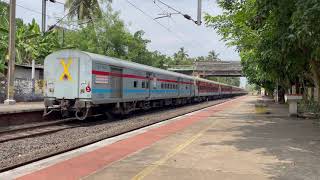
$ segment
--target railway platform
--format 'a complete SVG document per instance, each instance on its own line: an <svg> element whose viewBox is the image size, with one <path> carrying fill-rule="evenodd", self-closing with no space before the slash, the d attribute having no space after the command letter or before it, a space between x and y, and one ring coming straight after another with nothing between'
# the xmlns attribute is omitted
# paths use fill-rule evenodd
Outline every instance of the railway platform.
<svg viewBox="0 0 320 180"><path fill-rule="evenodd" d="M41 121L42 119L42 115L44 108L43 102L20 102L13 105L0 104L0 133L7 130L20 128L26 126L26 124L34 122Z"/></svg>
<svg viewBox="0 0 320 180"><path fill-rule="evenodd" d="M285 179L301 179L318 180L320 176L320 124L315 120L288 117L288 107L267 101L267 106L256 106L257 103L264 103L264 101L255 96L244 96L233 100L138 130L101 141L97 143L24 166L0 174L0 179L18 179L22 180L51 179L67 180L74 179L97 180L113 179L117 180L128 179L156 179L221 179L236 180Z"/></svg>
<svg viewBox="0 0 320 180"><path fill-rule="evenodd" d="M0 104L0 115L8 114L23 113L28 112L43 111L44 107L43 102L20 102L13 105Z"/></svg>

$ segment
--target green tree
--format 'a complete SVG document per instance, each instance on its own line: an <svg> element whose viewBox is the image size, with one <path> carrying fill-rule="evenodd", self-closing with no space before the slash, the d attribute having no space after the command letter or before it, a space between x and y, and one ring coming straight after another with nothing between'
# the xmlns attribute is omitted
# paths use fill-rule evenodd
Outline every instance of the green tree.
<svg viewBox="0 0 320 180"><path fill-rule="evenodd" d="M218 56L220 55L213 50L212 50L210 51L209 51L207 56L205 56L207 57L201 56L194 58L193 57L194 61L221 61Z"/></svg>
<svg viewBox="0 0 320 180"><path fill-rule="evenodd" d="M107 11L102 13L101 18L95 20L95 24L94 25L90 23L84 26L77 30L70 31L66 31L66 40L69 44L69 46L78 49L89 52L101 54L122 59L156 67L165 68L172 62L171 58L161 54L157 51L152 52L148 50L147 46L151 41L144 38L144 31L138 31L134 33L130 33L126 28L124 23L119 17L119 12L114 12L110 6Z"/></svg>
<svg viewBox="0 0 320 180"><path fill-rule="evenodd" d="M68 19L60 25L61 27L52 30L42 35L40 31L39 26L34 20L30 23L26 24L21 20L17 19L16 43L17 57L16 63L30 63L34 58L38 64L42 64L45 57L52 52L58 49L65 48L73 48L94 53L106 55L156 67L167 68L173 61L171 57L164 55L157 51L150 51L147 47L151 41L145 38L144 37L144 31L138 31L134 33L130 33L125 26L124 22L119 17L119 12L114 12L110 6L107 6L106 11L101 11L100 18L94 19L94 23L88 23L79 25L79 28L70 30L63 28L74 21L72 19ZM8 16L1 16L0 17L0 72L3 72L5 62L5 58L8 53ZM62 48L61 44L61 39L59 42L59 35L63 30L64 36L64 41L67 46ZM0 13L8 13L7 6L3 8L0 7ZM88 16L79 16L85 19L91 17L90 13ZM74 1L72 5L76 6L76 1ZM71 9L70 5L69 12Z"/></svg>
<svg viewBox="0 0 320 180"><path fill-rule="evenodd" d="M196 57L195 60L196 61L206 61L206 57L202 56L198 56L200 57Z"/></svg>
<svg viewBox="0 0 320 180"><path fill-rule="evenodd" d="M41 34L39 25L33 19L31 23L25 25L21 19L17 19L16 42L16 64L30 64L32 60L36 60L38 63L42 63L45 56L46 56L55 50L61 47L59 43L56 37L56 32L52 31L47 33L43 36ZM4 27L1 27L0 30L3 34L2 34L0 39L1 49L5 51L4 58L8 56L8 36L9 32L8 28L8 24L3 23Z"/></svg>
<svg viewBox="0 0 320 180"><path fill-rule="evenodd" d="M291 84L299 81L303 81L310 78L310 67L313 58L317 62L316 56L312 56L316 50L318 39L318 27L314 24L320 20L317 19L319 2L310 0L305 1L295 0L248 0L244 1L238 0L219 0L218 3L224 10L223 14L218 16L211 16L207 14L205 18L207 24L218 30L218 32L227 43L229 45L236 46L240 54L244 72L250 83L254 83L272 91L277 83L286 90ZM304 19L314 19L303 23ZM316 46L310 47L313 41ZM310 41L304 41L310 37ZM318 66L315 62L316 71ZM306 30L304 35L303 30ZM313 82L317 85L316 81Z"/></svg>
<svg viewBox="0 0 320 180"><path fill-rule="evenodd" d="M0 76L4 76L2 75L1 74L3 73L5 66L5 61L7 53L8 44L7 41L8 43L7 37L9 36L6 36L7 31L5 24L8 24L8 20L9 14L8 15L9 9L9 7L7 3L0 1L0 72Z"/></svg>
<svg viewBox="0 0 320 180"><path fill-rule="evenodd" d="M16 19L16 64L30 64L32 60L36 60L37 63L41 64L46 56L55 50L60 48L60 44L58 42L57 35L55 31L48 32L42 36L40 30L39 26L33 18L31 23L26 24L20 19ZM9 22L9 6L7 3L0 1L0 15L1 13L0 20L0 73L3 73L5 66L6 62L8 59Z"/></svg>
<svg viewBox="0 0 320 180"><path fill-rule="evenodd" d="M173 58L173 65L188 65L192 64L192 59L188 57L190 56L188 55L187 51L183 48L185 47L181 47L178 52L174 53Z"/></svg>
<svg viewBox="0 0 320 180"><path fill-rule="evenodd" d="M102 13L99 2L98 0L66 0L65 4L65 8L66 8L71 18L77 18L77 20L84 20L88 19L93 20L94 18L101 17Z"/></svg>
<svg viewBox="0 0 320 180"><path fill-rule="evenodd" d="M206 60L211 61L222 61L217 57L220 55L213 50L211 51L209 51L208 56L207 55Z"/></svg>
<svg viewBox="0 0 320 180"><path fill-rule="evenodd" d="M240 78L238 77L208 77L207 79L222 83L230 85L239 87L240 85Z"/></svg>
<svg viewBox="0 0 320 180"><path fill-rule="evenodd" d="M112 2L112 0L66 0L65 4L65 8L68 12L70 18L76 18L79 22L85 20L91 20L92 24L94 22L96 18L101 18L103 12L101 6L107 3L107 4ZM107 5L107 9L109 9L109 5Z"/></svg>
<svg viewBox="0 0 320 180"><path fill-rule="evenodd" d="M318 100L320 101L320 29L319 25L320 21L320 2L313 0L294 0L294 8L292 14L290 26L289 25L290 32L287 36L288 42L287 46L293 49L297 50L297 51L303 59L303 60L307 61L310 68L312 79L316 88L318 96Z"/></svg>

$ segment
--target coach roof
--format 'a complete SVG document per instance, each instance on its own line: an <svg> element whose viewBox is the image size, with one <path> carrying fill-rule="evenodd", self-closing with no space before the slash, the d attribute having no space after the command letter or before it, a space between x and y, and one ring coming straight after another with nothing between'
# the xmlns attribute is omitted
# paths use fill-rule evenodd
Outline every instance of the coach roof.
<svg viewBox="0 0 320 180"><path fill-rule="evenodd" d="M72 57L77 56L78 53L80 57L84 55L88 55L91 60L96 61L107 63L114 66L122 67L139 70L147 72L151 72L160 74L167 75L193 80L193 77L191 76L186 75L157 68L149 66L136 63L135 62L127 61L112 57L101 55L87 52L78 50L67 49L63 50L57 51L53 53L46 57L46 59L49 59L53 57L61 57L61 53L63 56L67 55L74 56Z"/></svg>
<svg viewBox="0 0 320 180"><path fill-rule="evenodd" d="M102 62L106 62L112 65L120 67L125 67L131 69L135 69L147 72L151 72L160 74L173 76L187 79L192 80L197 79L195 80L201 81L223 85L227 86L231 86L226 84L225 84L205 79L197 77L190 76L179 73L174 72L165 70L158 68L153 67L129 61L122 60L117 58L107 56L96 54L83 51L71 49L67 49L63 50L57 51L47 56L46 59L50 59L52 56L55 57L60 57L62 53L63 55L67 54L73 56L77 56L76 54L82 55L86 55L87 56L92 60Z"/></svg>

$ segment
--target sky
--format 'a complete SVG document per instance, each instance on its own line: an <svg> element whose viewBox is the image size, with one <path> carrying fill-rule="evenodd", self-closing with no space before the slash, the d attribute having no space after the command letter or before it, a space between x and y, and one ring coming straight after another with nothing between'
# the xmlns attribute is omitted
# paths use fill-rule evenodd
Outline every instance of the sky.
<svg viewBox="0 0 320 180"><path fill-rule="evenodd" d="M198 26L194 23L184 18L180 15L174 15L170 18L164 18L156 20L162 25L160 25L153 19L160 16L158 14L165 12L174 12L160 3L154 3L154 0L113 0L112 6L115 11L120 11L120 17L126 24L129 31L134 32L142 29L145 33L145 38L152 40L148 48L151 50L157 50L166 55L172 55L179 50L179 48L184 47L188 53L190 57L205 56L212 50L216 51L219 55L219 58L226 61L239 61L240 57L233 47L227 47L213 28L208 27L204 24ZM33 18L41 25L41 4L42 0L16 0L17 5L16 16L23 19L26 22L30 22ZM161 0L185 14L189 14L192 18L197 19L197 0ZM51 25L56 23L57 19L63 17L65 13L63 4L47 2L47 25ZM216 0L202 0L203 13L208 13L214 15L220 14L222 11L217 5ZM243 77L241 81L242 87L246 83ZM64 3L64 0L57 0L60 2ZM135 7L134 7L128 2L131 2ZM136 8L142 9L142 12Z"/></svg>

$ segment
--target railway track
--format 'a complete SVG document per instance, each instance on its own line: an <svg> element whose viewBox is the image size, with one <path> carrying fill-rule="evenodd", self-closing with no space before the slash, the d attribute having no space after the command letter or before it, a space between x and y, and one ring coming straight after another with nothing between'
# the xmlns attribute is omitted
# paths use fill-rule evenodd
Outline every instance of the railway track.
<svg viewBox="0 0 320 180"><path fill-rule="evenodd" d="M9 141L22 139L35 137L36 136L46 135L52 133L73 128L84 126L91 124L98 123L102 123L102 121L99 121L93 120L93 116L92 118L84 121L80 121L74 118L69 118L58 120L51 121L40 123L33 124L7 130L4 130L0 131L0 143L8 142ZM94 117L98 117L102 115L97 115Z"/></svg>
<svg viewBox="0 0 320 180"><path fill-rule="evenodd" d="M180 111L186 108L190 108L190 110L184 110L183 113L178 113L175 115L166 116L160 120L155 121L127 129L128 130L122 130L111 135L105 136L99 136L99 138L91 138L91 140L75 143L70 146L60 149L56 149L56 147L54 151L49 151L43 154L37 152L37 156L25 158L26 159L19 159L20 157L14 156L15 160L10 160L10 163L1 167L0 168L0 173L32 162L46 158L78 148L97 142L101 140L129 132L161 122L169 119L196 111L225 102L231 99L225 99L223 100L216 100L208 103L204 103L196 104L196 109L191 105L184 107L172 108L166 108L156 109L145 112L140 112L135 114L134 117L128 118L130 119L134 118L138 119L145 116L149 116L153 114L161 113L166 114L167 111ZM91 126L95 124L107 124L116 122L120 119L115 119L111 121L102 120L98 118L97 120L80 121L73 119L68 119L51 122L51 124L47 124L10 131L4 132L0 132L0 150L1 148L1 144L4 144L21 140L34 141L34 139L30 140L27 140L27 138L36 138L44 136L51 133L53 137L56 131L57 132L70 129L75 129L82 127ZM71 141L76 142L76 139ZM156 119L158 117L152 116ZM122 120L127 121L126 118Z"/></svg>
<svg viewBox="0 0 320 180"><path fill-rule="evenodd" d="M32 124L6 130L4 130L0 131L0 143L8 142L9 141L22 139L45 135L56 132L73 128L75 128L88 125L92 125L100 123L105 123L105 120L100 121L94 120L92 116L91 118L88 119L83 121L80 121L74 118L68 118L64 119L45 122ZM170 109L169 107L163 107L159 109L153 109L146 111L139 111L135 113L136 116L140 116L148 113L164 111ZM116 118L112 120L118 120L121 118ZM102 115L97 115L94 117L98 117Z"/></svg>
<svg viewBox="0 0 320 180"><path fill-rule="evenodd" d="M36 136L43 135L56 132L58 131L76 127L76 123L75 125L76 120L72 119L62 119L64 120L51 121L51 122L35 124L29 126L25 126L21 128L17 128L9 130L0 131L0 143L8 142L8 141L21 139L26 138L30 138Z"/></svg>

